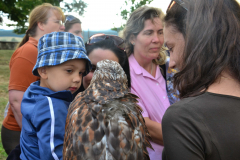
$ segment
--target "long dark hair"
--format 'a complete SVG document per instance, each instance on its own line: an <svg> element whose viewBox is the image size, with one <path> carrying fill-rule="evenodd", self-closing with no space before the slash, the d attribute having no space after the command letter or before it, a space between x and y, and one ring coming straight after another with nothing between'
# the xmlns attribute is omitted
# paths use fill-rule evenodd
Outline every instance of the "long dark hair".
<svg viewBox="0 0 240 160"><path fill-rule="evenodd" d="M185 9L176 2L168 12L164 20L166 27L171 25L185 37L185 47L183 55L183 61L181 69L174 77L174 87L180 92L180 98L199 95L205 92L211 84L213 84L224 70L228 71L232 77L240 82L240 8L239 4L234 0L182 0Z"/></svg>
<svg viewBox="0 0 240 160"><path fill-rule="evenodd" d="M87 55L90 55L93 50L96 49L100 48L102 49L106 49L110 50L115 54L119 61L119 63L125 72L126 76L127 74L128 82L128 87L131 88L131 80L130 75L129 64L128 57L125 51L116 46L112 40L110 39L106 39L104 40L90 45L86 45Z"/></svg>

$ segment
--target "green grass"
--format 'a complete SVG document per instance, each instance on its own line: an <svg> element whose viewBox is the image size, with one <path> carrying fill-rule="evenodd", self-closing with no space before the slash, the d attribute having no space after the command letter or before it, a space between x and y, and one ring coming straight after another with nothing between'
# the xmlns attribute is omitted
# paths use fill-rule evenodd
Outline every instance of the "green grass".
<svg viewBox="0 0 240 160"><path fill-rule="evenodd" d="M2 127L2 123L4 118L4 110L6 105L8 101L8 91L9 77L10 73L9 68L9 63L11 56L14 51L12 50L0 50L0 124ZM7 154L6 154L4 149L2 145L1 138L0 141L0 160L4 160L7 158Z"/></svg>
<svg viewBox="0 0 240 160"><path fill-rule="evenodd" d="M0 160L6 160L7 156L7 155L2 145L2 142L0 141L1 142L0 145Z"/></svg>

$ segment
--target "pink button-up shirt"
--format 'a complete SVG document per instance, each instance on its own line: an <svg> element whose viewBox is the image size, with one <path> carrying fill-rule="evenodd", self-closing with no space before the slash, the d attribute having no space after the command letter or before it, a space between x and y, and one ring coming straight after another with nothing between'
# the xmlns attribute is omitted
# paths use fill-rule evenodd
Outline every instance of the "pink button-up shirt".
<svg viewBox="0 0 240 160"><path fill-rule="evenodd" d="M131 92L139 97L139 104L143 110L143 114L142 112L143 117L147 117L150 119L159 123L161 123L162 118L166 110L170 105L166 89L166 82L160 71L160 69L158 66L156 72L155 77L154 77L143 68L139 65L132 53L132 55L129 58L130 69L131 79ZM162 158L162 154L163 146L157 144L153 142L151 142L152 145L155 151L152 150L148 148L149 155L151 160L161 160Z"/></svg>

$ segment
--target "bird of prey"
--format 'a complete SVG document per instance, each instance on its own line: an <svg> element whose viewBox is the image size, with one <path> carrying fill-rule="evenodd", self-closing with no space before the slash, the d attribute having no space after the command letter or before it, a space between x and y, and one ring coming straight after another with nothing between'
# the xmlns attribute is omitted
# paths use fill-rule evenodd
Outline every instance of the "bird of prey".
<svg viewBox="0 0 240 160"><path fill-rule="evenodd" d="M150 135L145 124L145 122L141 114L142 110L137 104L137 96L128 92L127 79L126 75L119 63L109 60L104 60L97 63L97 66L90 84L86 90L78 94L70 105L66 121L64 142L63 151L63 159L66 160L111 160L142 160L149 159L148 152L146 148L147 147L153 148L149 142L150 138Z"/></svg>

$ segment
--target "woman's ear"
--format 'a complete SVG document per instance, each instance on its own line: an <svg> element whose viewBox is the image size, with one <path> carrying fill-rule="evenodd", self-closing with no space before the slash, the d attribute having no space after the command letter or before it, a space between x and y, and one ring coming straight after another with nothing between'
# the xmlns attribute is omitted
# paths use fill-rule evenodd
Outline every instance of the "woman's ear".
<svg viewBox="0 0 240 160"><path fill-rule="evenodd" d="M135 41L136 39L135 35L132 34L130 37L130 41L133 46L135 45Z"/></svg>
<svg viewBox="0 0 240 160"><path fill-rule="evenodd" d="M39 67L41 68L37 68L38 73L42 79L47 79L48 78L47 71L47 67Z"/></svg>
<svg viewBox="0 0 240 160"><path fill-rule="evenodd" d="M45 24L41 22L38 22L37 24L39 29L43 31L44 31L44 26Z"/></svg>

